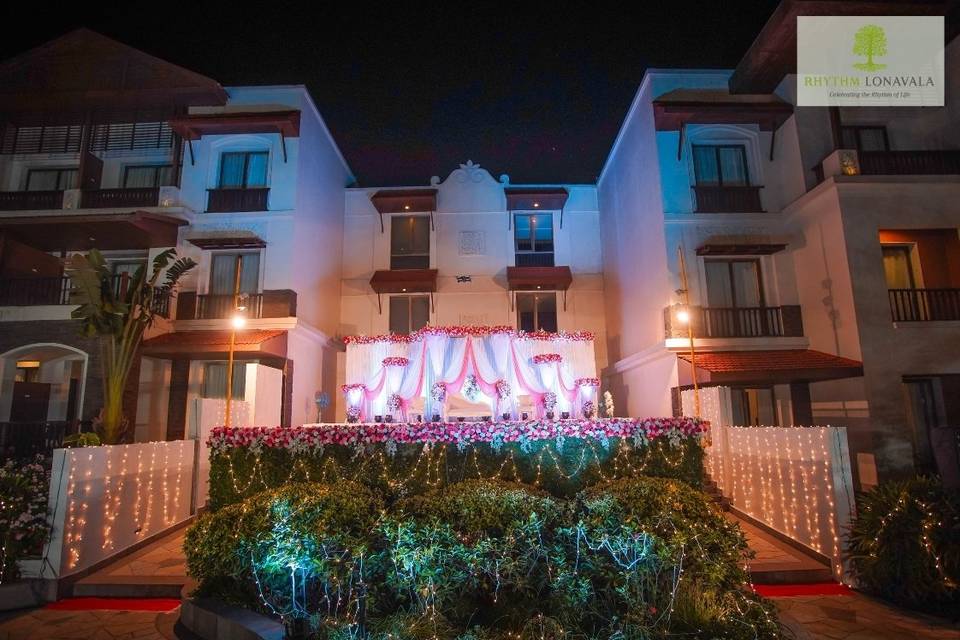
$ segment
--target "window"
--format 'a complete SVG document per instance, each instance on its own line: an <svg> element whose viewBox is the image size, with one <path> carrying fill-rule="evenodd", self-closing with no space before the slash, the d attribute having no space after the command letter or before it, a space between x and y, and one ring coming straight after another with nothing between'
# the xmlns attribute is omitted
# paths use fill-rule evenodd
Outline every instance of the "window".
<svg viewBox="0 0 960 640"><path fill-rule="evenodd" d="M517 325L519 329L528 332L538 331L557 332L557 308L556 295L553 291L546 293L516 293Z"/></svg>
<svg viewBox="0 0 960 640"><path fill-rule="evenodd" d="M749 185L749 176L747 166L745 146L741 145L693 145L692 149L696 184L701 185L732 186L744 186Z"/></svg>
<svg viewBox="0 0 960 640"><path fill-rule="evenodd" d="M430 237L429 218L425 216L393 216L391 220L391 263L390 268L394 270L413 269L429 269L430 245Z"/></svg>
<svg viewBox="0 0 960 640"><path fill-rule="evenodd" d="M732 387L731 392L732 416L734 425L753 426L776 426L778 422L775 407L773 388L769 387L750 388L746 387Z"/></svg>
<svg viewBox="0 0 960 640"><path fill-rule="evenodd" d="M429 323L429 296L394 296L390 297L389 318L390 332L394 334L405 335L421 329Z"/></svg>
<svg viewBox="0 0 960 640"><path fill-rule="evenodd" d="M155 188L163 186L169 186L173 184L172 165L149 165L147 166L128 166L124 168L122 187L127 189L136 188Z"/></svg>
<svg viewBox="0 0 960 640"><path fill-rule="evenodd" d="M841 126L841 140L843 148L851 149L855 149L859 151L885 151L889 150L889 145L887 133L885 126Z"/></svg>
<svg viewBox="0 0 960 640"><path fill-rule="evenodd" d="M516 266L554 266L554 252L552 214L516 214L514 218L516 261Z"/></svg>
<svg viewBox="0 0 960 640"><path fill-rule="evenodd" d="M268 152L226 152L221 155L219 182L219 189L234 189L261 188L267 186Z"/></svg>
<svg viewBox="0 0 960 640"><path fill-rule="evenodd" d="M212 257L208 292L213 295L232 296L236 290L238 261L240 264L240 279L239 293L257 293L259 288L259 270L260 254L256 252L243 252L241 253L214 253Z"/></svg>
<svg viewBox="0 0 960 640"><path fill-rule="evenodd" d="M759 261L755 259L743 259L739 260L705 260L705 267L707 287L707 306L713 308L741 308L764 307L764 301Z"/></svg>
<svg viewBox="0 0 960 640"><path fill-rule="evenodd" d="M883 264L886 281L889 289L912 289L916 288L915 268L912 256L912 245L882 245Z"/></svg>
<svg viewBox="0 0 960 640"><path fill-rule="evenodd" d="M78 168L57 168L55 169L32 169L28 171L26 186L26 191L53 191L77 188L78 176Z"/></svg>
<svg viewBox="0 0 960 640"><path fill-rule="evenodd" d="M203 381L203 398L226 398L227 380L227 362L222 362L205 363ZM245 396L245 382L246 368L245 363L235 361L233 369L232 390L232 399L238 399L242 400Z"/></svg>

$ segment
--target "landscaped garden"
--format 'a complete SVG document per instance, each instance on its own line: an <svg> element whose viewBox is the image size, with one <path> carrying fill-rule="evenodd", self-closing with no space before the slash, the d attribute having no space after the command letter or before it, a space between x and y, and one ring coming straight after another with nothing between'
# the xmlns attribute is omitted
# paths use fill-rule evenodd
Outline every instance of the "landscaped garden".
<svg viewBox="0 0 960 640"><path fill-rule="evenodd" d="M395 640L421 638L772 638L780 635L773 608L750 591L745 563L747 548L744 538L702 491L702 423L681 418L656 420L605 419L547 421L334 425L288 429L216 429L211 437L211 509L188 531L185 546L189 571L200 581L198 593L282 619L290 634L316 638L363 637Z"/></svg>

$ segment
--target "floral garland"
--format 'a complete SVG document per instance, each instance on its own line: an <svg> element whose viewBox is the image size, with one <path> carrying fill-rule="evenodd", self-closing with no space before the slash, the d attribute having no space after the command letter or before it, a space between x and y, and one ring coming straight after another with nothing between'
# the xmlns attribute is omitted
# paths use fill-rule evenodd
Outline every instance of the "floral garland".
<svg viewBox="0 0 960 640"><path fill-rule="evenodd" d="M547 412L552 412L556 406L557 402L557 394L551 391L546 391L543 396L543 403L544 407Z"/></svg>
<svg viewBox="0 0 960 640"><path fill-rule="evenodd" d="M543 354L539 354L535 355L531 358L533 364L543 364L555 362L562 362L562 355L555 353L547 353Z"/></svg>
<svg viewBox="0 0 960 640"><path fill-rule="evenodd" d="M482 392L476 377L472 373L466 377L462 387L462 393L465 398L471 402L476 402Z"/></svg>
<svg viewBox="0 0 960 640"><path fill-rule="evenodd" d="M505 325L481 326L456 325L451 326L428 326L409 334L389 334L370 336L360 335L346 336L342 338L344 344L352 344L397 343L402 344L416 342L427 336L466 337L468 336L480 338L492 335L508 335L521 340L530 340L593 341L595 337L593 333L588 331L580 331L572 332L560 331L555 333L543 331L529 332L521 331Z"/></svg>
<svg viewBox="0 0 960 640"><path fill-rule="evenodd" d="M442 382L437 382L432 385L431 390L431 396L434 401L441 404L446 401L447 389L446 384Z"/></svg>
<svg viewBox="0 0 960 640"><path fill-rule="evenodd" d="M575 386L583 386L600 387L600 380L597 378L579 378L575 380Z"/></svg>
<svg viewBox="0 0 960 640"><path fill-rule="evenodd" d="M350 383L341 385L341 391L345 394L353 390L366 390L366 385L362 383Z"/></svg>
<svg viewBox="0 0 960 640"><path fill-rule="evenodd" d="M404 357L395 356L393 357L388 357L383 359L382 363L383 367L397 366L398 367L406 367L410 362L408 358Z"/></svg>
<svg viewBox="0 0 960 640"><path fill-rule="evenodd" d="M496 389L497 395L500 400L504 400L508 398L512 395L512 389L509 383L505 379L501 379L496 382Z"/></svg>
<svg viewBox="0 0 960 640"><path fill-rule="evenodd" d="M701 438L709 426L708 422L693 418L676 417L639 419L625 418L601 419L574 419L546 421L446 422L311 425L291 428L275 427L215 427L206 443L215 455L234 449L284 449L296 453L317 450L327 445L361 446L379 443L450 443L465 444L485 442L492 443L527 442L565 438L596 439L602 441L612 438L631 438L637 446L664 437L675 443L688 438Z"/></svg>
<svg viewBox="0 0 960 640"><path fill-rule="evenodd" d="M393 393L388 397L386 405L388 410L395 411L400 410L403 405L403 400L401 396L397 393Z"/></svg>

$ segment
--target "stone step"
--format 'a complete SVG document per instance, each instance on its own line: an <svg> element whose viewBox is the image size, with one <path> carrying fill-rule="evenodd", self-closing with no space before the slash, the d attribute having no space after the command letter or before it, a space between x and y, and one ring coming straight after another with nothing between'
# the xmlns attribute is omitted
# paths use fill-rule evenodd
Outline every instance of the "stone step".
<svg viewBox="0 0 960 640"><path fill-rule="evenodd" d="M71 586L69 595L73 597L132 598L179 598L192 588L193 584L192 580L185 576L152 576L147 578L140 576L107 575L103 576L95 574L78 581Z"/></svg>

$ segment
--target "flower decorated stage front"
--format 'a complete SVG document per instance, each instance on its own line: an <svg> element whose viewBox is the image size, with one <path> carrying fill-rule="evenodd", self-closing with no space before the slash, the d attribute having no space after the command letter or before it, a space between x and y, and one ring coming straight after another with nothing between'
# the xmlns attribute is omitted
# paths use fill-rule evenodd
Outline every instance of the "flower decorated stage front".
<svg viewBox="0 0 960 640"><path fill-rule="evenodd" d="M476 478L514 480L531 484L558 496L569 496L594 482L643 474L681 479L696 486L702 479L702 439L708 424L691 418L582 418L561 420L322 424L295 427L214 428L208 441L211 457L211 506L215 509L261 491L295 481L335 482L341 479L357 480L393 495L416 493L424 488Z"/></svg>

